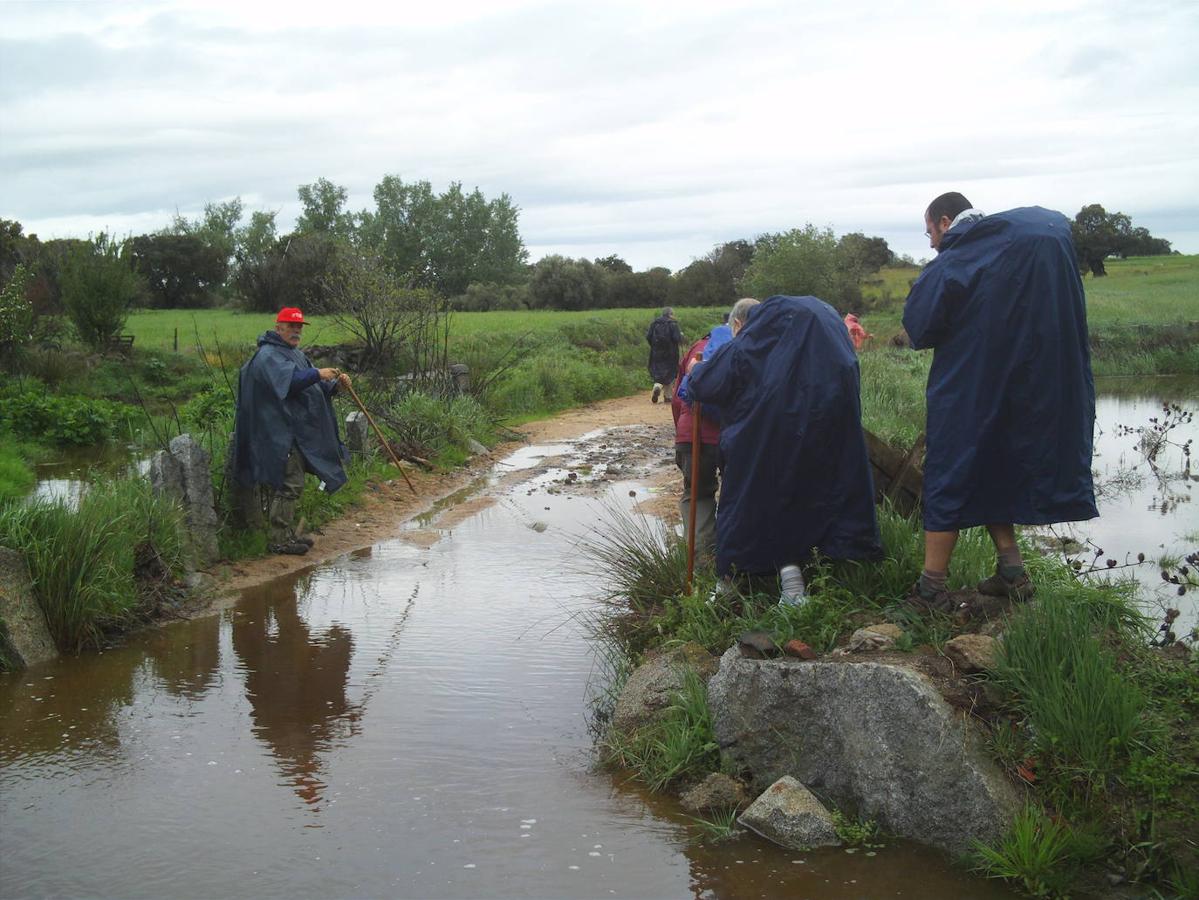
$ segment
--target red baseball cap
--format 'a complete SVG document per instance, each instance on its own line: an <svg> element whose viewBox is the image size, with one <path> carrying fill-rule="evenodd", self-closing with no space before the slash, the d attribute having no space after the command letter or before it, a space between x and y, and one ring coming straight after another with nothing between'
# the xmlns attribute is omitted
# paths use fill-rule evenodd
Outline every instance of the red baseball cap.
<svg viewBox="0 0 1199 900"><path fill-rule="evenodd" d="M305 324L302 312L299 308L289 307L281 309L277 317L277 322L282 323L292 323Z"/></svg>

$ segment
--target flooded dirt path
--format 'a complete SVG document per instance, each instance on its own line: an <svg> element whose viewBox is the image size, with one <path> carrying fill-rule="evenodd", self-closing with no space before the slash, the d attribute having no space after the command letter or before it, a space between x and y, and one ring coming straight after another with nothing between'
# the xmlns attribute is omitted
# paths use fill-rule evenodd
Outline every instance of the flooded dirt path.
<svg viewBox="0 0 1199 900"><path fill-rule="evenodd" d="M103 655L60 660L0 680L0 896L707 897L1008 897L923 849L891 843L874 851L789 853L751 836L711 847L693 843L688 821L671 801L644 796L621 776L596 770L586 710L598 669L584 621L602 585L575 545L603 515L603 505L663 501L649 487L673 476L669 411L639 398L641 422L600 432L590 419L533 432L539 443L512 451L406 524L375 522L386 535L353 551L252 584L250 566L239 600L213 615L151 631Z"/></svg>

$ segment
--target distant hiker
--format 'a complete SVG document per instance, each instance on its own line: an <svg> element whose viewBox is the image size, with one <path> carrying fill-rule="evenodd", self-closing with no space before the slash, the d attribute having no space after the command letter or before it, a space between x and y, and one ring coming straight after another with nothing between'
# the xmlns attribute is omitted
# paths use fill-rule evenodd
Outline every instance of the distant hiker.
<svg viewBox="0 0 1199 900"><path fill-rule="evenodd" d="M861 325L857 315L850 313L845 316L844 322L854 346L855 351L860 351L867 340L873 336Z"/></svg>
<svg viewBox="0 0 1199 900"><path fill-rule="evenodd" d="M1034 206L986 216L956 191L936 197L925 212L926 233L937 256L914 283L905 304L903 323L915 349L935 348L927 386L927 441L923 495L925 538L924 569L908 600L917 607L947 611L952 605L946 590L948 567L961 528L986 526L997 550L997 572L977 585L979 593L1025 601L1034 594L1015 537L1014 524L1039 525L1097 517L1091 473L1095 402L1083 289L1072 242L1070 221L1059 213Z"/></svg>
<svg viewBox="0 0 1199 900"><path fill-rule="evenodd" d="M687 394L703 404L717 403L721 410L721 450L724 464L717 529L716 572L724 578L742 574L774 574L791 565L807 563L815 552L834 559L876 558L880 551L870 466L861 425L858 362L843 321L831 307L814 297L775 296L743 312L735 305L731 323L735 339L690 370Z"/></svg>
<svg viewBox="0 0 1199 900"><path fill-rule="evenodd" d="M721 324L690 346L680 362L676 372L678 388L672 400L672 412L675 423L675 460L684 477L683 493L679 503L680 516L685 527L689 521L690 506L693 496L696 504L695 548L697 557L714 558L717 509L716 498L721 460L719 445L721 412L714 404L700 410L700 453L697 484L692 487L692 442L694 434L694 404L687 401L684 387L688 379L687 373L696 359L709 357L732 338L732 329L726 324ZM729 316L727 312L722 320L727 323Z"/></svg>
<svg viewBox="0 0 1199 900"><path fill-rule="evenodd" d="M646 339L650 347L648 363L648 369L653 382L652 402L657 403L662 398L669 402L679 360L679 348L683 338L671 307L664 307L660 316L654 319L646 332Z"/></svg>
<svg viewBox="0 0 1199 900"><path fill-rule="evenodd" d="M277 316L275 329L258 337L256 354L240 369L233 450L235 479L243 486L267 485L271 490L268 519L270 550L275 553L304 555L313 543L311 538L296 534L295 515L307 471L322 481L322 489L332 494L347 481L342 462L349 457L341 440L331 399L339 384L350 386L350 377L334 368L313 368L299 346L304 320L299 308L283 308Z"/></svg>

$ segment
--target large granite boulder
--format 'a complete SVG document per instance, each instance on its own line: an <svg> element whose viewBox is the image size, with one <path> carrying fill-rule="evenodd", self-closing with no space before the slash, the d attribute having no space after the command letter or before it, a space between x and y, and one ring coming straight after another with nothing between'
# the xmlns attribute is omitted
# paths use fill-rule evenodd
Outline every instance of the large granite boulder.
<svg viewBox="0 0 1199 900"><path fill-rule="evenodd" d="M956 853L967 849L974 839L990 841L1002 834L1020 802L1018 793L985 753L974 725L948 705L927 676L899 665L867 662L811 662L745 659L734 647L725 653L708 689L715 734L723 752L738 769L748 770L760 789L789 774L845 811L876 821L887 832Z"/></svg>
<svg viewBox="0 0 1199 900"><path fill-rule="evenodd" d="M158 493L175 497L183 507L194 558L198 565L210 564L220 558L217 537L219 522L215 511L209 453L188 434L181 434L170 441L168 450L155 453L150 462L149 477L153 489Z"/></svg>
<svg viewBox="0 0 1199 900"><path fill-rule="evenodd" d="M23 555L11 549L0 547L0 671L22 668L55 657L57 650L49 632L44 615L34 596L27 565Z"/></svg>
<svg viewBox="0 0 1199 900"><path fill-rule="evenodd" d="M617 701L611 726L619 732L628 733L651 723L665 709L672 704L682 687L684 674L688 670L694 671L705 681L715 673L718 661L697 643L689 642L679 647L651 658L631 674Z"/></svg>

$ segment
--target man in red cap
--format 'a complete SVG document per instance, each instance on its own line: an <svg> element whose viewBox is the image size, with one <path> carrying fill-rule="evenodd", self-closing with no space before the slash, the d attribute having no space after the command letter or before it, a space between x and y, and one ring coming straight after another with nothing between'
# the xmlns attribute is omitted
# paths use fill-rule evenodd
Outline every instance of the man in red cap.
<svg viewBox="0 0 1199 900"><path fill-rule="evenodd" d="M317 476L323 490L333 493L347 481L343 462L347 457L331 400L339 384L350 386L349 376L334 368L315 368L298 348L305 323L301 309L288 306L279 312L274 329L258 337L256 354L241 368L233 445L235 479L243 486L267 485L272 489L268 515L270 551L301 556L312 546L312 539L296 533L295 516L307 472Z"/></svg>

